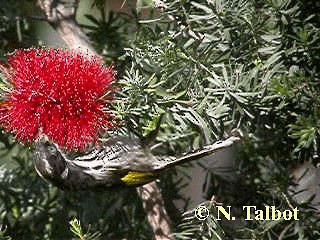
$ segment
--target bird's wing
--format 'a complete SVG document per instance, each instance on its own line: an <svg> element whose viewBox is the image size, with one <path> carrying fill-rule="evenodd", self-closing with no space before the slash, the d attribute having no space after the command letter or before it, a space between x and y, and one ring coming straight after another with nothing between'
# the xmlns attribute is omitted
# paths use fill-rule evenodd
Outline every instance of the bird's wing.
<svg viewBox="0 0 320 240"><path fill-rule="evenodd" d="M98 148L87 154L68 161L69 166L73 166L78 168L82 168L84 172L90 174L94 173L95 175L103 177L111 172L139 171L139 170L148 171L154 169L152 164L154 156L150 153L141 148L140 144L135 140L123 137L114 137L105 142L104 145Z"/></svg>

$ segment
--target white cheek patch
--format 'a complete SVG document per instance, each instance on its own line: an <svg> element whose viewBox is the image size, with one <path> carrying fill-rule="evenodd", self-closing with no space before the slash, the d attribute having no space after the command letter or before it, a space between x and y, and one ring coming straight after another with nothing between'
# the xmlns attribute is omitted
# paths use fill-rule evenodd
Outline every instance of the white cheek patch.
<svg viewBox="0 0 320 240"><path fill-rule="evenodd" d="M47 175L52 175L53 173L53 169L50 164L49 164L47 160L43 160L43 161L45 165L45 171L49 174Z"/></svg>
<svg viewBox="0 0 320 240"><path fill-rule="evenodd" d="M68 176L68 174L69 170L67 166L66 166L64 170L60 176L62 179L66 179Z"/></svg>

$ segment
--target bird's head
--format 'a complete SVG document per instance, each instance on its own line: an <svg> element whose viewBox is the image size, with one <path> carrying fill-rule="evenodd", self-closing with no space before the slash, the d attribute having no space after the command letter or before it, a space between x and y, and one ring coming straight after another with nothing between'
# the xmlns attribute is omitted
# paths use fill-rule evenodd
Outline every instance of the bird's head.
<svg viewBox="0 0 320 240"><path fill-rule="evenodd" d="M49 139L46 135L42 135L35 141L35 150L33 155L33 159L36 171L43 178L52 182L58 181L63 177L64 171L66 171L67 164L66 162L66 158L57 145L49 140Z"/></svg>

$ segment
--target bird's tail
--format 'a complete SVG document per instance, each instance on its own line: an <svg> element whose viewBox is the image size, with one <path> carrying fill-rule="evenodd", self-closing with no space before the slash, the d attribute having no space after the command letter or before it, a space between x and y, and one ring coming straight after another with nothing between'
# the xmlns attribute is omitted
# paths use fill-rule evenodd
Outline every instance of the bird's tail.
<svg viewBox="0 0 320 240"><path fill-rule="evenodd" d="M181 157L175 159L168 163L164 168L168 168L198 159L209 155L213 153L231 146L232 145L236 142L240 140L240 139L241 138L232 136L232 137L227 138L226 140L215 142L214 144L208 145L201 149L186 154Z"/></svg>

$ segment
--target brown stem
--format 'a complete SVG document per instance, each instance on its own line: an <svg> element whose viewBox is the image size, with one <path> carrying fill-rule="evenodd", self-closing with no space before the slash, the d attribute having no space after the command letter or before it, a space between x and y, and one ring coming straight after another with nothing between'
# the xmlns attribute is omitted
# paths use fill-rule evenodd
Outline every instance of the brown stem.
<svg viewBox="0 0 320 240"><path fill-rule="evenodd" d="M60 36L71 49L79 49L85 50L90 54L97 54L91 43L78 24L75 18L79 0L37 0L38 4L45 14L48 21L51 25L60 35ZM166 212L163 199L159 188L155 182L152 182L136 189L142 201L147 217L155 235L155 240L165 240L169 239L170 231L169 218Z"/></svg>
<svg viewBox="0 0 320 240"><path fill-rule="evenodd" d="M80 27L77 22L75 18L79 0L37 0L38 4L45 14L48 21L54 29L58 32L60 36L68 46L69 48L74 49L80 49L88 51L89 54L97 54L95 50L92 46L89 40Z"/></svg>
<svg viewBox="0 0 320 240"><path fill-rule="evenodd" d="M170 234L171 232L169 223L170 221L168 215L164 206L164 203L160 189L154 180L153 182L147 184L141 187L137 188L138 195L139 195L143 202L143 206L147 215L148 221L152 228L154 233L155 239L164 240L170 240Z"/></svg>

